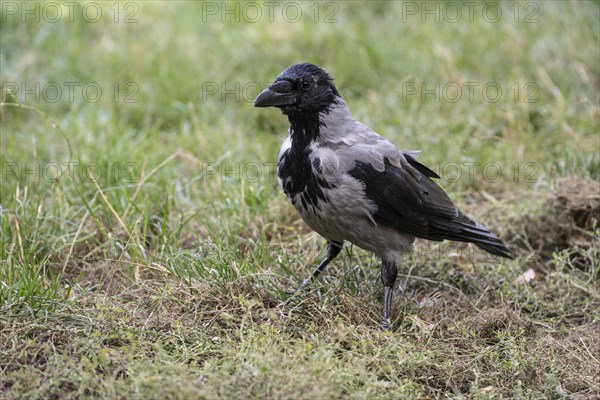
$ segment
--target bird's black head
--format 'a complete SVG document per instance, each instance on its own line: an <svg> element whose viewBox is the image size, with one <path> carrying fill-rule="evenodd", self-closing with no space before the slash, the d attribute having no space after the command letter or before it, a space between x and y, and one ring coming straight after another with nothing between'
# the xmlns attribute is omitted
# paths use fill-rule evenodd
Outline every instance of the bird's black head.
<svg viewBox="0 0 600 400"><path fill-rule="evenodd" d="M258 95L254 102L254 107L278 107L285 115L306 114L314 114L326 111L336 102L340 95L333 83L333 79L322 69L310 63L303 63L293 65L284 70L276 79L274 83Z"/></svg>

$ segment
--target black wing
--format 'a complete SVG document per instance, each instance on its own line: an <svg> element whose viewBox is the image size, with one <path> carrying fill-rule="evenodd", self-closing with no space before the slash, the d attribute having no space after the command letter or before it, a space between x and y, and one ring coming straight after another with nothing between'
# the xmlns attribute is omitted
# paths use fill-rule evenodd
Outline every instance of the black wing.
<svg viewBox="0 0 600 400"><path fill-rule="evenodd" d="M349 171L350 175L364 183L367 197L377 205L377 210L373 216L376 223L393 228L398 231L429 240L440 241L444 239L465 242L471 242L490 253L511 259L511 254L501 241L480 224L470 219L455 206L444 191L429 178L440 178L437 174L424 165L419 163L409 154L403 154L407 161L401 168L394 166L386 158L384 171L378 171L369 163L356 161L353 169Z"/></svg>

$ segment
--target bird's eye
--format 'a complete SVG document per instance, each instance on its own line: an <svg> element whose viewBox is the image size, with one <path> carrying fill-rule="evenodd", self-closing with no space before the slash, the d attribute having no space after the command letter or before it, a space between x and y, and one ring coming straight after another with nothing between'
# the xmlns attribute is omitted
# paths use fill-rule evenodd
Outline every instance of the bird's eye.
<svg viewBox="0 0 600 400"><path fill-rule="evenodd" d="M311 81L302 79L300 82L300 86L299 84L301 90L305 91L309 90L312 86L312 85Z"/></svg>

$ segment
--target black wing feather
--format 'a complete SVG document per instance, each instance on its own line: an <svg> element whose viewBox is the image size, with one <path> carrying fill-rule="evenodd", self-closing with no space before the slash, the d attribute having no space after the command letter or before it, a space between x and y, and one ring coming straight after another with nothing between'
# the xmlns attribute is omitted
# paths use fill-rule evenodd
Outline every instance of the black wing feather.
<svg viewBox="0 0 600 400"><path fill-rule="evenodd" d="M415 168L421 173L428 177L433 178L440 178L440 176L435 172L428 167L423 164L419 163L414 157L409 154L411 153L404 152L403 154L404 156L411 166Z"/></svg>
<svg viewBox="0 0 600 400"><path fill-rule="evenodd" d="M403 154L407 161L399 167L392 165L386 158L384 171L378 171L369 163L356 161L353 169L349 171L350 175L364 183L367 197L377 205L377 211L373 214L374 222L417 237L435 241L450 240L473 243L488 252L503 257L512 258L510 252L501 241L482 225L470 219L455 206L447 195L431 178L439 176L429 168L418 162L408 154Z"/></svg>

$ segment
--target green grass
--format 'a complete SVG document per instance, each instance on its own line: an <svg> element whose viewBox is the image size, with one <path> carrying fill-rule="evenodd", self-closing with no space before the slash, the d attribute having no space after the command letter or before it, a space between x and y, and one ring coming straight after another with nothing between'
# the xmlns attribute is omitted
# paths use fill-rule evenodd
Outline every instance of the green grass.
<svg viewBox="0 0 600 400"><path fill-rule="evenodd" d="M40 398L351 398L559 398L599 392L600 278L599 202L600 10L596 2L501 2L503 16L494 24L483 18L480 2L470 23L467 9L458 23L421 21L422 14L408 15L406 7L423 2L321 2L316 23L314 2L300 3L304 16L293 24L282 17L283 5L275 7L272 23L264 6L257 22L210 14L211 6L224 7L224 3L165 2L119 3L119 22L133 11L136 23L116 23L113 4L101 2L102 16L98 22L87 21L78 10L70 23L67 5L59 22L26 20L3 5L0 54L2 86L0 212L0 398ZM393 313L400 327L394 332L380 332L377 325L383 302L376 257L349 245L294 307L281 307L286 295L306 277L323 253L323 240L305 226L279 189L272 170L288 123L276 110L253 109L252 98L285 67L304 60L318 64L331 73L355 116L404 149L421 149L420 160L442 174L441 184L462 208L501 235L518 256L512 261L493 259L466 245L418 243L415 253L404 258L398 279L405 292L395 298ZM489 83L503 90L497 101L491 102L479 88ZM439 97L406 90L437 88L450 90ZM530 268L536 272L535 281L520 284L517 279ZM460 83L463 93L455 103L449 100ZM465 83L478 84L470 101ZM322 22L334 10L337 23ZM538 22L523 22L531 11ZM57 84L63 91L55 102Z"/></svg>

